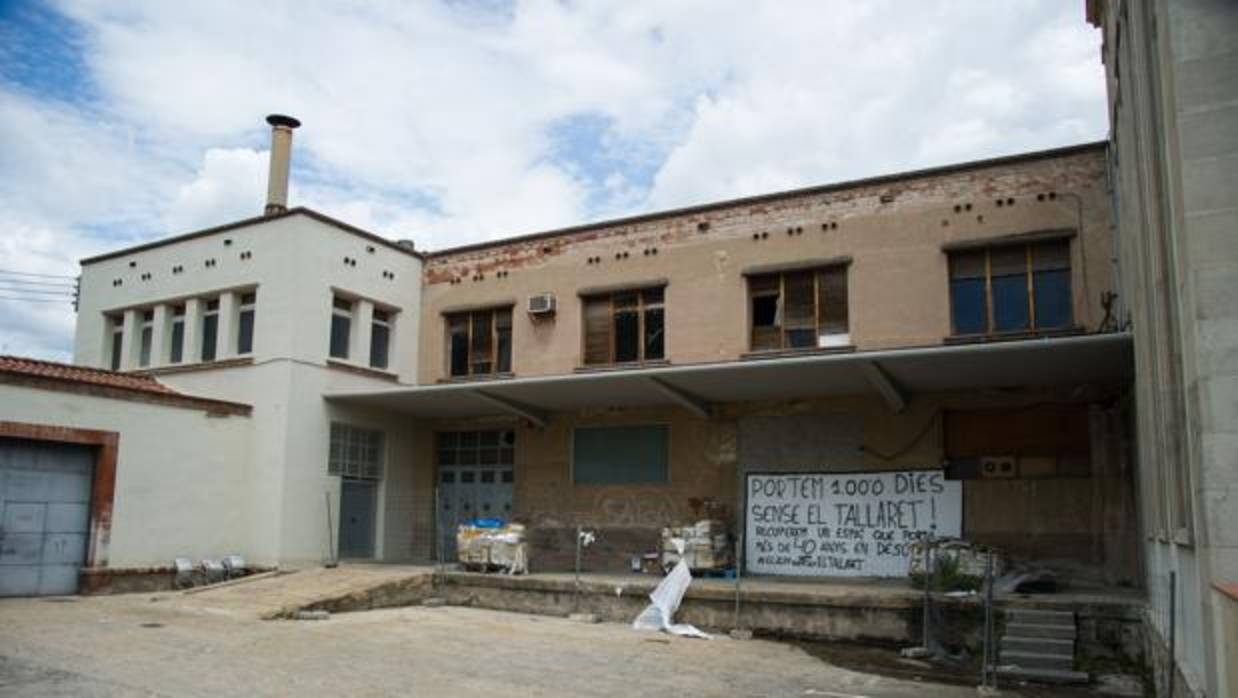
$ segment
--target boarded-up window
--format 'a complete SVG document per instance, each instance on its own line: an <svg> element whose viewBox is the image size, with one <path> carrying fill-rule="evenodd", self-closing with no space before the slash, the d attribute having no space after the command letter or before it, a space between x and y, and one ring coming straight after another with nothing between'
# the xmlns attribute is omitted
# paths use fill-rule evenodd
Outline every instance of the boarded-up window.
<svg viewBox="0 0 1238 698"><path fill-rule="evenodd" d="M846 266L833 266L827 268L749 276L751 349L757 351L843 346L850 343Z"/></svg>
<svg viewBox="0 0 1238 698"><path fill-rule="evenodd" d="M454 377L502 374L511 372L511 346L512 315L510 307L450 314L446 315L449 374Z"/></svg>
<svg viewBox="0 0 1238 698"><path fill-rule="evenodd" d="M950 253L950 287L953 333L959 335L1024 332L1045 329L1067 328L1073 323L1069 240L1056 240L1030 244L1012 245Z"/></svg>
<svg viewBox="0 0 1238 698"><path fill-rule="evenodd" d="M1018 464L1018 473L1024 477L1067 476L1085 476L1089 474L1091 442L1087 406L1064 404L989 410L962 410L946 412L944 419L944 450L948 460L971 461L986 457L1014 457Z"/></svg>
<svg viewBox="0 0 1238 698"><path fill-rule="evenodd" d="M669 481L669 428L665 425L624 425L626 426L582 427L574 429L572 457L573 480L577 484L634 484L665 483Z"/></svg>
<svg viewBox="0 0 1238 698"><path fill-rule="evenodd" d="M660 360L665 357L665 316L664 289L660 287L589 296L583 299L584 335L584 364L589 365L632 363Z"/></svg>

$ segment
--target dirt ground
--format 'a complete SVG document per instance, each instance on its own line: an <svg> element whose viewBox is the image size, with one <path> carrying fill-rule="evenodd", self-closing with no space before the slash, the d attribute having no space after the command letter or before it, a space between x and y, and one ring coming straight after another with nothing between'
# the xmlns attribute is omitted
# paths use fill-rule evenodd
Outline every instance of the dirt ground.
<svg viewBox="0 0 1238 698"><path fill-rule="evenodd" d="M87 598L0 600L0 695L45 696L112 696L389 695L444 696L510 695L531 696L820 696L826 698L940 698L977 695L975 689L842 669L797 645L769 641L693 640L639 632L618 624L582 624L563 619L462 608L416 607L342 614L320 621L265 621L221 607L184 605L173 593Z"/></svg>

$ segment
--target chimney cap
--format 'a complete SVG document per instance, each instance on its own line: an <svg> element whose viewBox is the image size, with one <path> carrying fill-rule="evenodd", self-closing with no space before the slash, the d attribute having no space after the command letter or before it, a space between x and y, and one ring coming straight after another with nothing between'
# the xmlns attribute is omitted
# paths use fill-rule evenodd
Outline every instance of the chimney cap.
<svg viewBox="0 0 1238 698"><path fill-rule="evenodd" d="M281 114L271 114L266 117L267 123L274 127L279 126L284 126L293 129L297 128L302 125L299 120L293 117Z"/></svg>

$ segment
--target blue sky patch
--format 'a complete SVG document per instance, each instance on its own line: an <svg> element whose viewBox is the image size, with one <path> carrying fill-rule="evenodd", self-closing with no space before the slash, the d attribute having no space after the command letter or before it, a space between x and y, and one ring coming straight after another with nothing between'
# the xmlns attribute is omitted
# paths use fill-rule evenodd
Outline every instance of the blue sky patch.
<svg viewBox="0 0 1238 698"><path fill-rule="evenodd" d="M29 0L0 2L0 79L44 98L73 103L93 101L98 94L85 62L84 50L88 37L79 26L47 5Z"/></svg>

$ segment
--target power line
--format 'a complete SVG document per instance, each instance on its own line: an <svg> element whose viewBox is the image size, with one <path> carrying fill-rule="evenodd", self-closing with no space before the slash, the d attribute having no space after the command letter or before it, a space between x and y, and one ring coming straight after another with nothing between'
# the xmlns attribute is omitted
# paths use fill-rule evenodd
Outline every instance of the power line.
<svg viewBox="0 0 1238 698"><path fill-rule="evenodd" d="M77 276L65 275L59 275L36 273L26 272L11 270L0 269L0 274L10 274L22 276L39 277L44 278L61 279L76 280Z"/></svg>
<svg viewBox="0 0 1238 698"><path fill-rule="evenodd" d="M7 288L0 285L0 292L40 295L54 295L71 297L75 295L74 291L69 289L60 290L29 288Z"/></svg>
<svg viewBox="0 0 1238 698"><path fill-rule="evenodd" d="M77 284L72 282L48 281L40 281L21 279L10 279L0 276L0 283L12 284L24 286L49 287L54 288L76 288Z"/></svg>
<svg viewBox="0 0 1238 698"><path fill-rule="evenodd" d="M28 302L35 303L62 303L68 305L72 305L72 299L68 298L55 298L57 299L47 298L42 299L36 298L31 298L13 297L0 295L0 301Z"/></svg>

